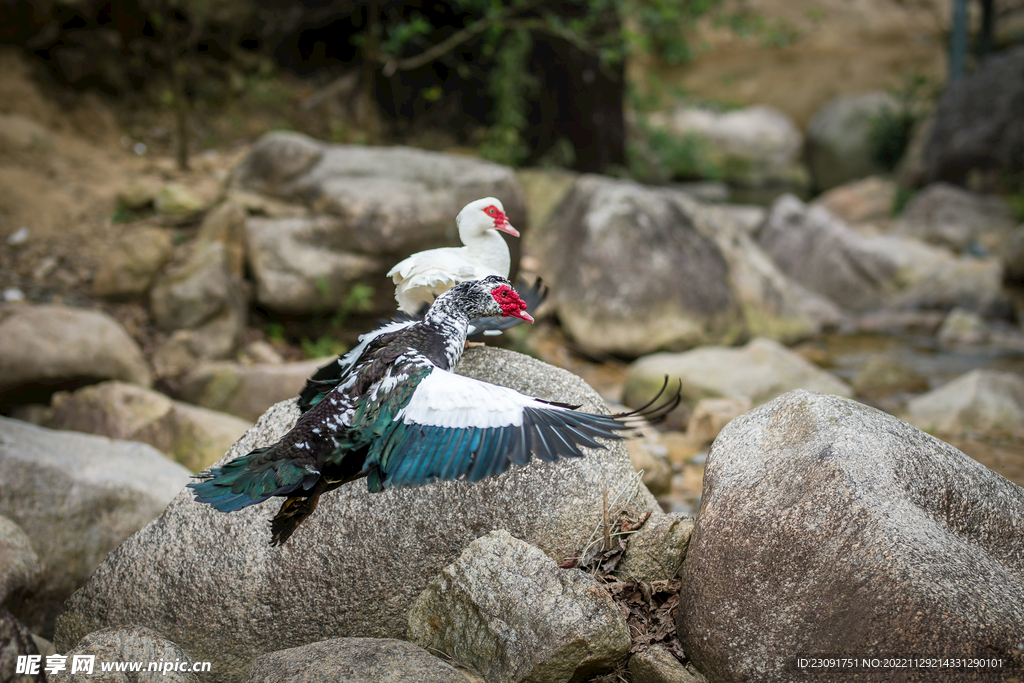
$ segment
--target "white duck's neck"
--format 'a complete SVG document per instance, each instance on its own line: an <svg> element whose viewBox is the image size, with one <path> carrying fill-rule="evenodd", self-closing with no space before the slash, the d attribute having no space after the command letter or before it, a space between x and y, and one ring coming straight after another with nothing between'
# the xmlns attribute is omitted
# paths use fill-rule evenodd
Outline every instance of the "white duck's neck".
<svg viewBox="0 0 1024 683"><path fill-rule="evenodd" d="M472 260L488 270L488 274L496 274L507 278L510 270L510 254L506 243L497 230L490 229L463 238L465 246Z"/></svg>

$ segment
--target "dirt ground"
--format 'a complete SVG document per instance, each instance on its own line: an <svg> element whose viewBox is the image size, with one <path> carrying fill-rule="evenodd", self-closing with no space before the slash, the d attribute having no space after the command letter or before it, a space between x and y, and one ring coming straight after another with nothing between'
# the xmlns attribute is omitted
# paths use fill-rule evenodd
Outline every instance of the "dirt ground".
<svg viewBox="0 0 1024 683"><path fill-rule="evenodd" d="M735 105L765 104L785 112L802 128L817 110L834 97L904 86L911 76L923 76L938 85L946 76L947 35L952 3L947 0L728 0L720 13L701 21L698 37L692 42L697 56L691 63L675 67L655 66L648 62L635 63L630 70L635 80L646 70L654 70L667 90L681 90L697 98Z"/></svg>

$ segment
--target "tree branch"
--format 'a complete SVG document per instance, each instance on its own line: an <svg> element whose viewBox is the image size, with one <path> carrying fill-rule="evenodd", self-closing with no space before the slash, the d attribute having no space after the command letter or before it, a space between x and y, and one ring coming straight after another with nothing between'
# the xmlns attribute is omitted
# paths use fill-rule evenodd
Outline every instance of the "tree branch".
<svg viewBox="0 0 1024 683"><path fill-rule="evenodd" d="M439 43L419 54L408 58L401 58L376 50L372 56L378 61L384 64L383 75L388 78L397 71L401 71L415 69L435 61L459 45L465 42L493 25L501 23L521 12L528 10L544 1L542 0L532 0L519 7L509 6L491 16L480 19L466 26Z"/></svg>

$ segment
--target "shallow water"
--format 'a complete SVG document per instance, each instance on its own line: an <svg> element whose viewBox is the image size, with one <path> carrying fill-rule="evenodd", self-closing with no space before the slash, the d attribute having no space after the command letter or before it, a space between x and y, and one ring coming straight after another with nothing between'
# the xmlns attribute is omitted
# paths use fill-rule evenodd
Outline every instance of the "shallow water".
<svg viewBox="0 0 1024 683"><path fill-rule="evenodd" d="M824 351L827 362L822 366L849 383L870 359L880 356L884 356L926 378L930 389L934 389L968 372L978 369L987 369L1024 374L1024 351L993 345L947 348L940 347L932 335L834 334L824 337L811 345Z"/></svg>

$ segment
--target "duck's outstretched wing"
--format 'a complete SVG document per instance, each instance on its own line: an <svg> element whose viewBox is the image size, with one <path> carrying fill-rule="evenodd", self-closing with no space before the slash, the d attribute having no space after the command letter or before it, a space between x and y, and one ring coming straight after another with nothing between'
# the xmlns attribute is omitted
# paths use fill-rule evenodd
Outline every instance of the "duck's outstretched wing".
<svg viewBox="0 0 1024 683"><path fill-rule="evenodd" d="M371 448L365 464L370 490L421 485L432 481L465 478L471 483L504 472L511 464L526 465L533 454L544 461L553 461L561 457L583 457L582 448L606 448L595 439L621 440L623 432L639 427L643 421L658 421L679 404L681 391L666 395L665 386L653 402L641 410L617 415L602 415L578 412L571 406L535 399L510 389L472 379L435 368L419 382L409 401Z"/></svg>
<svg viewBox="0 0 1024 683"><path fill-rule="evenodd" d="M359 343L352 349L335 360L319 368L311 378L307 379L305 387L300 391L298 405L301 412L305 413L318 403L324 396L344 380L358 363L374 349L384 346L398 333L414 323L415 319L406 317L389 322L374 330L359 337Z"/></svg>

